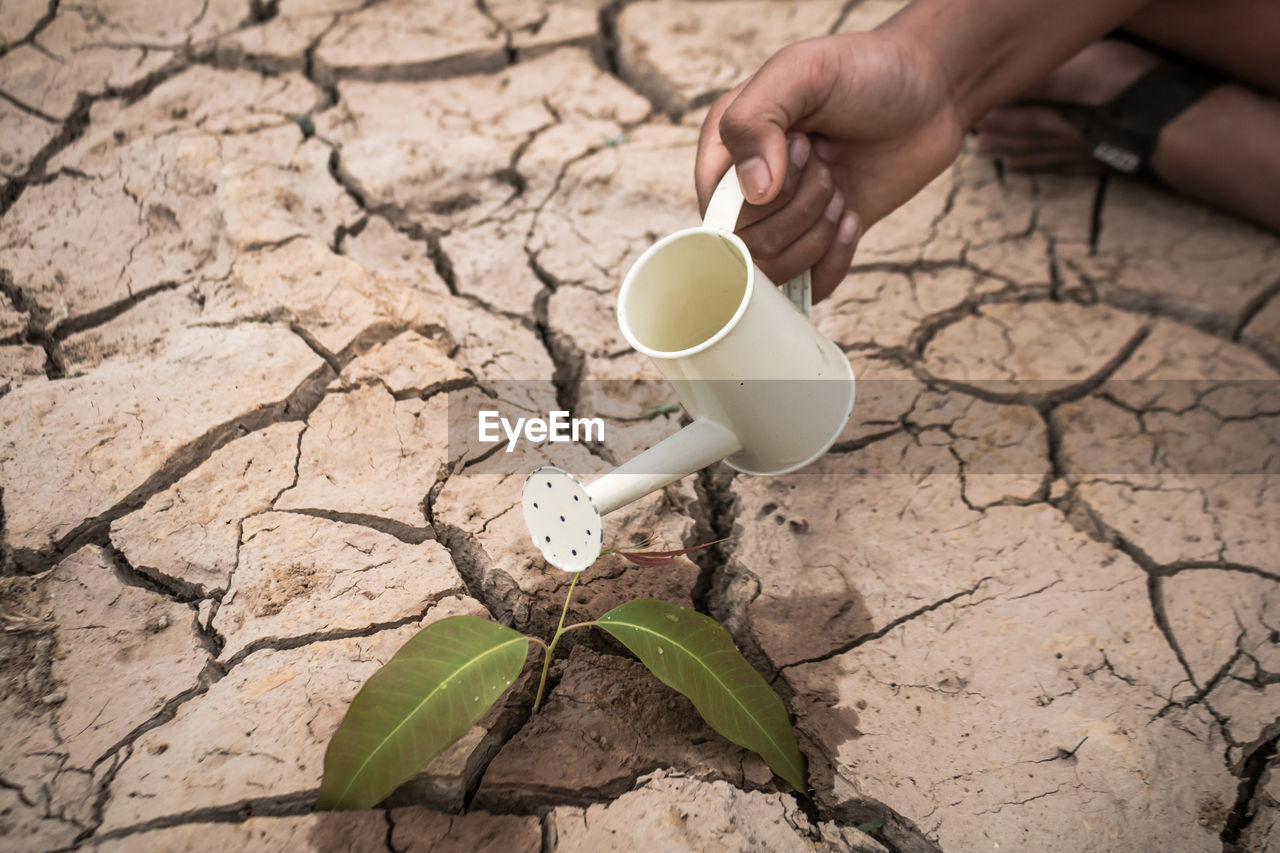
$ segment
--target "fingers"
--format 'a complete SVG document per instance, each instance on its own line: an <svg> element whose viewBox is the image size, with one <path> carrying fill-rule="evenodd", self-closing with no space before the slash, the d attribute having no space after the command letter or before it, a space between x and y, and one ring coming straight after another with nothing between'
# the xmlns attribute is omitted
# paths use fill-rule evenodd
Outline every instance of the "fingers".
<svg viewBox="0 0 1280 853"><path fill-rule="evenodd" d="M739 90L716 118L718 136L736 165L737 174L744 197L750 204L761 205L771 202L782 190L787 171L787 131L817 108L825 88L820 71L823 65L802 45L793 45L775 54Z"/></svg>
<svg viewBox="0 0 1280 853"><path fill-rule="evenodd" d="M781 190L770 203L763 205L744 204L735 231L751 246L758 246L765 257L771 257L802 234L823 213L835 190L828 165L818 157L811 156L812 146L808 136L798 133L788 140L788 165Z"/></svg>
<svg viewBox="0 0 1280 853"><path fill-rule="evenodd" d="M1089 159L1083 158L1079 150L1061 151L1047 150L1037 152L1001 155L999 159L1006 169L1015 172L1024 172L1051 171L1067 174L1096 174L1102 171L1100 164Z"/></svg>
<svg viewBox="0 0 1280 853"><path fill-rule="evenodd" d="M788 139L789 163L782 187L775 199L767 205L744 205L736 232L746 244L758 266L775 282L780 284L812 268L814 276L815 298L823 298L843 278L849 265L860 229L857 217L846 209L844 194L835 186L829 163L814 152L830 150L821 138L812 143L802 133Z"/></svg>
<svg viewBox="0 0 1280 853"><path fill-rule="evenodd" d="M806 269L812 270L813 298L815 303L827 297L846 276L861 233L861 224L856 214L851 211L844 211L835 222L824 216L819 223L769 261L757 259L757 265L772 281L781 284L799 275Z"/></svg>
<svg viewBox="0 0 1280 853"><path fill-rule="evenodd" d="M1017 105L992 110L975 126L980 134L988 134L1037 138L1068 138L1081 139L1079 131L1057 111L1049 107L1029 105Z"/></svg>
<svg viewBox="0 0 1280 853"><path fill-rule="evenodd" d="M776 284L788 281L807 269L813 270L815 300L824 298L845 276L862 229L858 216L846 210L844 194L836 188L828 161L815 153L830 155L830 146L820 137L812 141L804 134L792 134L787 140L787 159L778 193L769 203L761 205L744 204L735 231L743 239L757 264ZM728 159L728 153L706 129L713 124L713 114L709 113L703 136L695 177L703 210L723 172L714 171L714 166Z"/></svg>
<svg viewBox="0 0 1280 853"><path fill-rule="evenodd" d="M994 110L977 125L977 145L979 150L994 155L1009 170L1022 172L1052 170L1085 173L1097 172L1097 167L1087 155L1083 135L1054 109L1035 105L1017 105Z"/></svg>
<svg viewBox="0 0 1280 853"><path fill-rule="evenodd" d="M810 148L808 137L802 135L790 143L791 157L786 180L776 198L768 205L742 205L742 213L737 220L737 234L748 246L756 259L772 260L817 224L824 214L835 223L845 211L844 195L837 198L836 185L831 176L831 168L820 158L809 156Z"/></svg>
<svg viewBox="0 0 1280 853"><path fill-rule="evenodd" d="M1071 151L1079 152L1083 148L1084 140L1080 132L1053 109L1034 106L1015 106L994 110L977 125L977 144L980 151L1019 158L1050 151L1059 154Z"/></svg>
<svg viewBox="0 0 1280 853"><path fill-rule="evenodd" d="M812 266L813 298L815 303L825 299L847 276L862 230L862 223L853 211L846 211L842 216L836 228L835 240L828 246L826 253Z"/></svg>

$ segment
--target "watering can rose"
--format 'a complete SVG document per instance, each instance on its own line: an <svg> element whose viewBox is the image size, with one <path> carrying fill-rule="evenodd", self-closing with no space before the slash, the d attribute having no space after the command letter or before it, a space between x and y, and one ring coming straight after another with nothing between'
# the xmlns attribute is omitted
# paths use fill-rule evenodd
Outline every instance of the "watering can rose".
<svg viewBox="0 0 1280 853"><path fill-rule="evenodd" d="M477 431L478 440L483 443L497 443L506 438L506 452L512 452L521 436L528 442L539 443L546 441L557 442L604 441L604 422L602 418L571 418L569 411L559 410L551 411L547 418L535 417L518 417L514 424L495 410L480 410L478 414Z"/></svg>

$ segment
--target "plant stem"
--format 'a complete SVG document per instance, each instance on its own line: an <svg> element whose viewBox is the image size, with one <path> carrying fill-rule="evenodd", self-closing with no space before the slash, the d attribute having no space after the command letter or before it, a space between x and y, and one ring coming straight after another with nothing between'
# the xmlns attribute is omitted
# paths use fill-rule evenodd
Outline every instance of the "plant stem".
<svg viewBox="0 0 1280 853"><path fill-rule="evenodd" d="M532 711L534 715L539 711L548 675L550 664L556 647L560 638L565 631L564 624L570 602L580 573L576 573L571 581L556 631L550 643L546 648L544 655L544 661L539 685Z"/></svg>

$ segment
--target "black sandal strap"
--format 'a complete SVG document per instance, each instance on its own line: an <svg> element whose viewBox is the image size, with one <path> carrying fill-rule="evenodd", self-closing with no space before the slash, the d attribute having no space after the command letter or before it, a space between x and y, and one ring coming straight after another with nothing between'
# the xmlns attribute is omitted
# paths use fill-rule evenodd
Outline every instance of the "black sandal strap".
<svg viewBox="0 0 1280 853"><path fill-rule="evenodd" d="M1061 110L1064 117L1082 131L1092 158L1120 172L1154 177L1149 168L1149 160L1164 127L1208 92L1225 81L1221 75L1200 66L1164 62L1156 66L1106 104L1092 108L1071 105Z"/></svg>

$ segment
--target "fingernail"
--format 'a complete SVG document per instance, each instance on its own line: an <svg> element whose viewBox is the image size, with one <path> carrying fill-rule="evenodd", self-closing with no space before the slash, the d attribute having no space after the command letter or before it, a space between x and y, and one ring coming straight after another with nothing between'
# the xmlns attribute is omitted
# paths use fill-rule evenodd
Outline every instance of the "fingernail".
<svg viewBox="0 0 1280 853"><path fill-rule="evenodd" d="M757 156L750 158L737 166L737 173L740 186L744 196L749 201L758 201L767 193L771 180L769 169L763 158Z"/></svg>
<svg viewBox="0 0 1280 853"><path fill-rule="evenodd" d="M802 134L793 138L789 145L789 159L791 164L797 171L802 169L807 161L810 154L811 146L809 141L807 135Z"/></svg>
<svg viewBox="0 0 1280 853"><path fill-rule="evenodd" d="M845 244L852 244L858 235L859 223L858 219L855 213L851 211L844 215L839 225L836 238L838 243Z"/></svg>
<svg viewBox="0 0 1280 853"><path fill-rule="evenodd" d="M834 223L838 221L843 210L844 204L843 196L839 190L835 190L832 198L824 212L824 218Z"/></svg>

